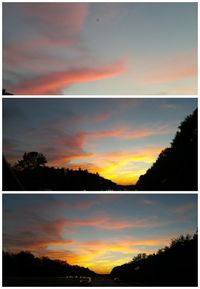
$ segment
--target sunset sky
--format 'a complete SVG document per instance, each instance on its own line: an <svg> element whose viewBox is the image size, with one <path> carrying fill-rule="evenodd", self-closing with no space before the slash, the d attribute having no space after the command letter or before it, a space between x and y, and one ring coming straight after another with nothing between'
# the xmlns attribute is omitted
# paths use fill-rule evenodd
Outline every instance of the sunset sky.
<svg viewBox="0 0 200 289"><path fill-rule="evenodd" d="M197 3L64 3L55 3L3 3L3 86L10 92L17 94L31 94L35 95L54 94L132 94L136 95L147 94L197 94Z"/></svg>
<svg viewBox="0 0 200 289"><path fill-rule="evenodd" d="M109 273L114 266L122 264L129 261L135 256L140 253L152 253L165 246L170 244L171 240L183 234L193 234L197 229L197 194L127 194L103 194L99 195L95 194L67 194L3 194L3 247L5 251L16 252L23 250L28 250L38 256L46 256L67 260L69 264L76 264L87 267L99 273Z"/></svg>
<svg viewBox="0 0 200 289"><path fill-rule="evenodd" d="M119 184L134 184L142 173L143 175L157 158L160 152L165 148L169 146L177 131L178 127L185 117L191 114L197 106L197 99L193 98L146 98L141 99L137 98L70 98L22 99L10 98L8 99L3 99L3 152L8 162L13 164L23 156L24 152L36 151L44 154L48 161L47 166L63 167L75 169L82 168L94 173L98 172L102 176Z"/></svg>

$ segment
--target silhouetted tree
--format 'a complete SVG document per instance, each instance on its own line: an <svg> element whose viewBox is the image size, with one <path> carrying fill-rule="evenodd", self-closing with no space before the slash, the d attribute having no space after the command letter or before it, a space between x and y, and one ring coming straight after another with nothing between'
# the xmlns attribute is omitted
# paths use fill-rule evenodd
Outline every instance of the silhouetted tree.
<svg viewBox="0 0 200 289"><path fill-rule="evenodd" d="M20 169L35 169L41 166L44 166L47 161L45 157L42 153L34 152L27 152L29 153L24 153L23 158L23 159L18 161L15 166L15 168Z"/></svg>
<svg viewBox="0 0 200 289"><path fill-rule="evenodd" d="M197 108L193 113L193 114L187 117L181 124L178 131L175 136L171 144L171 147L163 150L160 154L156 162L152 166L151 168L147 170L146 174L141 176L140 177L136 185L136 190L192 190L190 191L197 190L197 124Z"/></svg>
<svg viewBox="0 0 200 289"><path fill-rule="evenodd" d="M36 152L30 152L24 154L23 159L17 162L15 166L11 168L8 164L5 168L4 174L5 176L3 186L4 190L57 190L55 191L62 190L76 190L74 191L83 190L93 191L96 190L114 190L121 189L118 185L113 182L102 177L98 174L91 173L84 169L79 168L78 170L59 168L49 167L44 165L47 161L43 155ZM8 176L8 172L14 175L17 182L12 178ZM17 183L23 184L22 186L18 186ZM9 170L6 169L9 167Z"/></svg>

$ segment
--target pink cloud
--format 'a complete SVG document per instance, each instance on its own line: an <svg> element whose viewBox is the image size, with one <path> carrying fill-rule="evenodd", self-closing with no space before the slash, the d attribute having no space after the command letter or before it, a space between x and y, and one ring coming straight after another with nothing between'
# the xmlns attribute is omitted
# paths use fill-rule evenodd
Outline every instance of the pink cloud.
<svg viewBox="0 0 200 289"><path fill-rule="evenodd" d="M187 203L189 204L185 204L172 209L173 211L174 212L179 214L183 214L187 212L192 210L196 210L197 209L197 205L194 203Z"/></svg>
<svg viewBox="0 0 200 289"><path fill-rule="evenodd" d="M76 204L75 207L76 209L81 210L85 210L89 209L100 202L96 201L98 200L86 200L88 201L83 201Z"/></svg>
<svg viewBox="0 0 200 289"><path fill-rule="evenodd" d="M19 250L24 250L24 248L27 250L40 250L48 247L49 246L57 246L69 244L73 243L73 240L69 239L62 239L61 235L64 229L66 221L64 219L50 220L52 221L43 220L39 217L34 215L32 219L32 215L31 210L28 217L29 223L28 221L29 226L23 225L17 227L10 233L4 233L4 242L6 249Z"/></svg>
<svg viewBox="0 0 200 289"><path fill-rule="evenodd" d="M74 43L75 37L79 34L81 29L85 22L88 12L88 3L24 3L26 4L21 4L26 13L35 21L35 26L38 27L38 32L52 40L60 40L64 43Z"/></svg>
<svg viewBox="0 0 200 289"><path fill-rule="evenodd" d="M4 45L4 58L3 60L5 68L13 71L21 69L26 69L27 72L40 72L55 71L55 68L62 70L66 69L66 59L60 58L60 54L55 54L55 49L65 51L71 48L80 41L80 33L88 15L88 3L17 3L15 8L17 12L20 8L28 18L27 25L34 23L31 27L32 32L24 38L22 33L22 38L17 42L8 45ZM67 65L74 65L75 59L67 59ZM80 52L81 52L81 49L75 48Z"/></svg>
<svg viewBox="0 0 200 289"><path fill-rule="evenodd" d="M113 114L113 112L102 112L104 113L97 114L94 116L93 121L96 122L102 122L108 120Z"/></svg>
<svg viewBox="0 0 200 289"><path fill-rule="evenodd" d="M167 134L172 132L172 129L167 126L162 126L154 128L148 129L150 128L144 129L143 128L139 129L129 128L125 126L117 126L119 127L109 130L90 132L82 132L82 136L85 136L85 138L92 138L97 139L115 137L113 138L128 139L134 139L143 138L156 135L160 135Z"/></svg>
<svg viewBox="0 0 200 289"><path fill-rule="evenodd" d="M119 230L132 227L133 225L132 223L128 221L114 220L109 218L99 217L98 218L88 219L80 219L66 220L67 222L68 223L74 226L83 227L94 227L109 230Z"/></svg>
<svg viewBox="0 0 200 289"><path fill-rule="evenodd" d="M149 129L132 129L128 127L124 126L118 126L118 128L108 130L92 131L81 131L72 134L67 132L57 131L56 128L52 132L52 128L44 128L36 132L31 132L31 136L33 135L38 138L39 136L41 144L39 146L39 151L45 151L47 156L49 165L62 166L67 166L76 169L80 167L88 168L95 172L98 171L98 166L94 164L90 164L91 160L87 163L77 164L79 163L73 164L73 160L78 159L88 158L95 157L96 160L100 158L107 159L123 160L123 159L127 158L127 153L121 152L110 152L109 155L98 155L92 151L87 151L83 148L90 144L94 144L99 139L111 138L115 138L125 140L131 140L143 138L156 135L162 135L166 134L171 133L172 129L167 126L162 126ZM47 130L50 137L49 141L51 144L51 146L47 145L46 142L42 143L42 139L44 134ZM163 148L150 148L145 154L143 151L142 156L151 153L157 153ZM129 157L133 156L133 152L129 152L128 155ZM141 155L141 152L135 152L134 155ZM103 118L108 116L106 114Z"/></svg>
<svg viewBox="0 0 200 289"><path fill-rule="evenodd" d="M59 218L52 220L43 219L39 216L35 214L35 210L30 210L28 208L22 212L18 210L15 217L18 221L18 226L17 226L9 232L4 232L3 241L4 239L4 249L7 250L17 251L24 250L24 248L33 252L42 252L40 253L48 252L50 247L54 247L50 249L53 250L60 246L70 246L76 244L75 240L63 237L63 234L73 233L87 227L97 230L116 231L128 229L143 228L151 228L169 225L172 221L161 220L156 217L136 219L126 219L114 218L105 215L88 218ZM97 204L98 202L94 200L86 201L73 205L72 203L72 208L79 210L83 210L88 209ZM149 245L145 243L136 241L127 243L128 246L133 245L137 246L144 245ZM23 224L20 220L24 220L28 215L27 223ZM13 222L14 215L11 216L9 211L9 216L11 217L10 221ZM65 209L70 208L70 204L68 202ZM108 200L112 202L112 198ZM60 206L59 202L56 206ZM51 207L53 211L53 203Z"/></svg>
<svg viewBox="0 0 200 289"><path fill-rule="evenodd" d="M16 228L9 233L4 233L4 246L6 250L12 249L13 251L20 250L24 250L24 249L33 251L38 250L43 250L49 246L57 246L71 244L75 241L68 239L62 239L62 232L70 232L70 230L75 228L90 227L109 230L120 230L126 228L133 227L128 221L113 220L110 218L103 218L99 217L87 219L81 219L77 218L71 219L65 218L61 218L54 220L49 221L36 218L36 215L32 220L30 212L29 219L29 227L26 225L22 225ZM78 209L84 209L88 208L94 204L92 203L85 203L87 202L78 204Z"/></svg>
<svg viewBox="0 0 200 289"><path fill-rule="evenodd" d="M58 219L54 221L45 222L45 220L43 224L42 221L39 226L39 227L41 230L42 231L46 233L44 234L52 234L56 236L59 236L64 229L65 225L65 219Z"/></svg>
<svg viewBox="0 0 200 289"><path fill-rule="evenodd" d="M165 67L167 68L160 68L160 71L156 71L152 72L151 76L148 76L148 79L145 80L145 83L152 84L158 84L171 82L184 79L196 77L197 75L197 67L194 65L190 65L192 66L185 66L173 68Z"/></svg>
<svg viewBox="0 0 200 289"><path fill-rule="evenodd" d="M114 219L108 216L104 216L102 217L97 217L89 219L65 219L65 224L66 228L69 226L82 228L80 227L93 227L98 229L111 230L121 230L129 228L150 228L163 226L167 224L171 223L171 221L163 221L155 217L154 217L150 219L134 219L128 220Z"/></svg>
<svg viewBox="0 0 200 289"><path fill-rule="evenodd" d="M51 73L48 75L42 76L39 78L33 79L28 81L22 82L14 87L11 87L11 90L16 94L28 94L32 95L43 94L56 94L60 93L60 90L66 87L70 86L74 84L94 81L117 76L125 71L124 63L119 62L103 68L97 69L79 69L59 72Z"/></svg>
<svg viewBox="0 0 200 289"><path fill-rule="evenodd" d="M188 52L183 52L178 55L173 56L170 58L159 61L156 62L159 64L156 64L146 71L143 75L139 76L136 75L135 78L138 82L138 83L151 85L160 84L164 84L172 82L175 82L180 80L193 79L197 77L197 63L192 60L196 58L196 55L194 51L186 51Z"/></svg>

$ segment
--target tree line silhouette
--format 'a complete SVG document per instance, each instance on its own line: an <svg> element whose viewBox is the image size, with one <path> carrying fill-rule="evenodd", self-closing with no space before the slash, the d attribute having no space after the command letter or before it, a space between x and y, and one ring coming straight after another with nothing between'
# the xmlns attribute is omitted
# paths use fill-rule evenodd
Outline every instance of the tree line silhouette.
<svg viewBox="0 0 200 289"><path fill-rule="evenodd" d="M198 246L198 238L197 233L192 236L188 235L184 236L183 235L176 239L172 241L169 247L167 245L165 248L161 249L155 254L151 254L147 256L146 254L139 254L130 262L126 264L119 266L113 268L111 272L111 277L117 277L123 280L132 281L144 284L144 286L197 286L198 280L198 254L197 250Z"/></svg>
<svg viewBox="0 0 200 289"><path fill-rule="evenodd" d="M3 252L3 286L7 286L7 282L9 282L9 277L57 277L75 276L96 276L96 273L87 268L75 265L70 265L66 262L61 260L53 260L47 257L36 257L31 253L27 251L23 251L13 254L14 253Z"/></svg>
<svg viewBox="0 0 200 289"><path fill-rule="evenodd" d="M197 137L197 124L198 120L197 113L197 108L193 113L186 118L180 125L178 130L173 140L172 139L171 147L164 149L160 154L156 162L152 166L145 174L141 176L136 184L136 190L144 190L142 191L151 190L182 190L180 191L189 190L193 191L198 189L198 165L197 156L198 152Z"/></svg>
<svg viewBox="0 0 200 289"><path fill-rule="evenodd" d="M109 277L113 279L117 278L119 280L130 282L130 284L140 284L140 286L197 286L198 272L198 256L197 252L198 242L198 236L196 232L193 236L189 235L184 236L182 235L176 239L172 240L170 245L159 250L154 254L147 255L144 253L139 254L133 258L130 262L120 266L114 267L111 272ZM29 283L30 277L32 282L36 281L37 284L41 285L43 281L37 278L50 277L83 276L95 277L99 275L87 268L86 268L75 265L73 266L64 261L58 260L53 260L47 257L36 257L31 253L27 251L23 251L13 254L14 253L3 252L3 286L8 286L13 278L14 282L20 282L25 285ZM15 286L17 284L11 283Z"/></svg>
<svg viewBox="0 0 200 289"><path fill-rule="evenodd" d="M46 166L47 160L45 156L41 153L35 152L30 152L24 153L23 158L11 167L3 157L3 190L60 190L75 191L80 190L93 191L98 190L102 191L107 190L141 190L145 191L152 190L182 190L197 190L197 109L180 124L179 129L171 143L171 147L164 149L160 154L157 160L147 172L139 178L138 182L134 185L128 186L118 185L110 180L101 177L98 173L94 174L80 168L77 170L50 167Z"/></svg>
<svg viewBox="0 0 200 289"><path fill-rule="evenodd" d="M36 152L30 152L24 154L22 160L20 160L12 167L7 163L5 159L3 165L3 190L60 190L72 190L70 191L85 190L91 191L96 190L118 190L118 185L113 182L102 177L97 173L91 173L86 170L80 168L77 170L49 167L45 166L46 160L45 156L43 154Z"/></svg>

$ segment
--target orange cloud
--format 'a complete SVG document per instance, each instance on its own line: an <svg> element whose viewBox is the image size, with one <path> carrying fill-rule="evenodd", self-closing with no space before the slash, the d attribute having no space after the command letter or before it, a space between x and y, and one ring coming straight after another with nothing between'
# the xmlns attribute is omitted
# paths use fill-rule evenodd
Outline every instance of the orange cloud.
<svg viewBox="0 0 200 289"><path fill-rule="evenodd" d="M99 218L85 219L66 219L66 226L85 227L92 227L109 230L119 230L127 228L134 227L134 225L132 222L123 220L116 220L106 217L97 217Z"/></svg>
<svg viewBox="0 0 200 289"><path fill-rule="evenodd" d="M164 73L154 72L150 75L152 76L147 78L145 82L151 84L155 84L166 83L174 81L188 78L192 78L197 76L197 67L194 65L190 65L192 66L183 67L179 67L172 69L170 67L170 69L166 67L163 72Z"/></svg>
<svg viewBox="0 0 200 289"><path fill-rule="evenodd" d="M163 221L155 217L156 218L146 219L131 219L129 220L113 219L108 216L109 217L105 216L101 217L97 217L88 219L64 219L59 221L64 222L65 222L65 229L77 227L93 227L97 229L110 230L114 230L112 231L119 230L123 230L129 228L150 228L163 226L167 224L171 223L171 221Z"/></svg>
<svg viewBox="0 0 200 289"><path fill-rule="evenodd" d="M151 70L149 70L145 73L139 77L140 76L135 76L138 82L139 83L152 85L159 84L163 84L177 81L182 80L191 79L195 79L197 76L197 62L192 62L192 59L196 59L196 52L192 51L188 51L164 60L160 61L159 64L151 67Z"/></svg>
<svg viewBox="0 0 200 289"><path fill-rule="evenodd" d="M145 239L147 240L130 240L110 241L98 241L100 240L95 241L87 242L81 245L84 245L91 249L99 249L100 251L103 249L105 249L109 251L121 251L125 253L135 252L139 250L135 248L131 248L131 247L144 246L142 245L148 246L152 246L159 245L163 243L163 240Z"/></svg>
<svg viewBox="0 0 200 289"><path fill-rule="evenodd" d="M74 84L95 81L116 76L126 71L123 62L119 62L112 65L99 69L94 69L90 68L86 69L85 68L81 69L66 71L52 73L48 75L22 83L10 89L16 94L28 94L32 95L45 94L56 94L60 93L60 90L64 88Z"/></svg>
<svg viewBox="0 0 200 289"><path fill-rule="evenodd" d="M67 162L73 159L77 159L84 158L92 157L96 155L95 153L83 153L81 154L73 154L67 157L65 157L64 156L63 161Z"/></svg>
<svg viewBox="0 0 200 289"><path fill-rule="evenodd" d="M163 147L153 147L142 150L130 151L123 152L119 151L115 151L107 153L97 153L99 154L91 153L87 153L83 151L77 154L72 151L68 151L64 150L60 155L59 158L49 162L52 165L57 165L66 166L72 169L80 169L78 168L87 169L89 172L94 173L98 172L102 176L115 182L122 184L134 184L140 175L145 173L149 166L154 162L161 151L162 151ZM116 130L104 134L101 132L101 136L116 135ZM80 160L88 158L87 162ZM86 133L83 137L87 140ZM78 158L81 162L77 162Z"/></svg>
<svg viewBox="0 0 200 289"><path fill-rule="evenodd" d="M115 254L118 252L124 256L128 256L127 261L131 259L130 256L140 252L136 249L132 248L124 242L117 241L113 242L94 241L92 242L77 242L73 245L68 247L71 250L59 250L51 248L51 250L46 250L46 254L51 257L63 260L64 259L69 263L75 265L77 264L81 266L88 267L93 270L100 273L108 273L118 260L119 263L118 257L115 257ZM123 261L125 257L121 257L120 260ZM114 263L112 262L114 258Z"/></svg>
<svg viewBox="0 0 200 289"><path fill-rule="evenodd" d="M84 241L74 239L64 239L63 235L76 232L85 227L89 227L96 230L113 231L128 229L161 227L169 224L169 221L161 220L157 217L138 219L135 218L126 220L113 218L109 216L104 215L100 217L85 218L63 218L52 220L44 220L35 214L35 209L31 210L29 207L22 211L18 210L14 213L22 219L28 216L28 224L32 224L29 231L26 226L21 225L13 229L9 234L5 232L3 237L4 249L13 251L28 250L37 255L64 260L73 265L77 264L81 266L89 267L98 272L109 272L111 268L119 264L132 259L136 253L141 252L141 245L143 252L151 253L153 249L161 247L161 245L166 244L166 240L162 238L150 239L136 239L128 237L124 239L120 239ZM88 209L98 203L98 199L89 200L72 205L73 209L81 210ZM110 196L104 195L105 201L115 201L116 196ZM13 220L14 215L10 215L11 213L7 212L8 216ZM65 209L70 208L70 204L68 202ZM50 205L53 211L53 201ZM60 207L60 202L55 205Z"/></svg>
<svg viewBox="0 0 200 289"><path fill-rule="evenodd" d="M75 253L69 250L61 249L54 249L48 250L50 249L43 249L45 250L41 250L38 252L36 254L42 257L44 256L48 256L49 258L54 259L65 261L70 264L73 265L79 265L78 260L78 255Z"/></svg>
<svg viewBox="0 0 200 289"><path fill-rule="evenodd" d="M125 152L112 152L99 156L99 158L96 157L96 164L98 168L94 168L94 170L90 169L92 172L98 171L100 175L121 184L133 184L138 178L141 174L144 174L149 167L149 165L153 163L163 148L164 147L155 147L153 148L145 149L141 151ZM142 163L141 168L133 166L138 163Z"/></svg>
<svg viewBox="0 0 200 289"><path fill-rule="evenodd" d="M169 243L169 238L164 238L160 238L152 239L132 239L112 240L106 241L102 240L86 241L81 241L73 243L68 246L68 250L60 250L51 248L51 250L46 250L47 255L51 257L61 259L61 260L65 259L69 263L74 265L77 264L87 267L99 273L109 273L111 269L115 266L128 262L136 255L141 252L141 245L142 247L142 252L146 252L148 254L154 253L158 249L163 246Z"/></svg>
<svg viewBox="0 0 200 289"><path fill-rule="evenodd" d="M63 239L62 236L63 233L69 233L79 230L80 228L89 227L96 229L114 231L122 230L130 228L150 228L164 226L170 222L162 221L156 218L146 219L132 219L128 220L118 219L114 219L108 216L95 217L88 219L81 218L77 218L72 219L66 218L50 221L35 219L35 214L33 220L30 216L31 227L31 231L27 231L27 227L19 227L11 233L7 234L4 234L4 244L6 248L21 249L21 251L24 247L28 249L40 250L51 246L55 247L68 245L74 243L74 241L70 239ZM77 209L86 209L92 206L96 202L89 203L80 203ZM30 210L30 215L32 214Z"/></svg>
<svg viewBox="0 0 200 289"><path fill-rule="evenodd" d="M142 129L138 130L125 127L118 127L115 129L102 131L90 132L82 132L85 137L97 139L114 137L115 138L127 139L131 140L132 139L136 139L143 138L151 136L160 135L166 134L172 132L172 129L165 125L165 126L158 127L153 129Z"/></svg>
<svg viewBox="0 0 200 289"><path fill-rule="evenodd" d="M194 80L194 83L190 85L184 84L179 85L175 86L175 93L178 94L187 95L185 94L190 95L190 94L192 95L196 95L197 93L197 78L195 82Z"/></svg>
<svg viewBox="0 0 200 289"><path fill-rule="evenodd" d="M104 113L97 114L94 116L93 121L96 122L102 122L110 118L113 114L113 112L102 112ZM88 120L91 121L91 119Z"/></svg>
<svg viewBox="0 0 200 289"><path fill-rule="evenodd" d="M78 264L82 266L89 267L93 270L99 273L108 273L114 266L122 264L128 262L137 254L141 252L140 246L144 247L142 250L149 254L156 251L157 249L152 250L152 248L158 248L168 243L168 240L161 238L155 239L157 240L152 239L140 240L128 239L104 241L100 240L88 241L82 242L82 241L69 245L70 250L65 252L64 250L59 252L56 248L55 251L53 248L47 252L48 255L61 259L65 258L65 260L71 264ZM117 254L120 253L120 255Z"/></svg>

